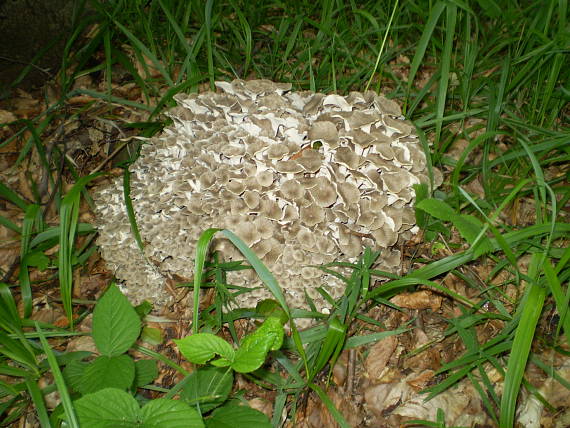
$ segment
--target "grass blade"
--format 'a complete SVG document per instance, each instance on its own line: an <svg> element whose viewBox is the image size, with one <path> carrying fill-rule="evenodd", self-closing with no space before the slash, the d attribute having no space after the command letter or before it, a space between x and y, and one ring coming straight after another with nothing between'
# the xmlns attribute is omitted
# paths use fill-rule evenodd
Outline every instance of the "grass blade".
<svg viewBox="0 0 570 428"><path fill-rule="evenodd" d="M42 392L35 381L31 379L26 379L25 383L33 403L34 403L36 414L42 428L51 428L51 424L43 396Z"/></svg>
<svg viewBox="0 0 570 428"><path fill-rule="evenodd" d="M124 168L123 181L123 190L125 207L126 209L131 231L139 249L142 253L144 251L144 247L138 226L132 202L130 195L130 172L128 167Z"/></svg>
<svg viewBox="0 0 570 428"><path fill-rule="evenodd" d="M502 428L513 428L514 420L517 399L528 358L537 323L542 310L547 290L535 281L527 283L527 290L526 295L521 301L519 305L522 309L519 323L516 329L512 349L509 357L504 386L503 395L501 401L499 426ZM542 256L541 254L534 254L529 269L529 277L538 276L537 267L536 265Z"/></svg>
<svg viewBox="0 0 570 428"><path fill-rule="evenodd" d="M389 20L385 31L384 35L376 60L374 68L372 72L369 80L365 87L365 92L368 90L372 82L374 76L378 68L382 54L384 51L385 44L390 31L393 19L398 6L398 0L396 0Z"/></svg>
<svg viewBox="0 0 570 428"><path fill-rule="evenodd" d="M79 206L81 193L85 186L92 180L101 174L97 173L80 178L68 193L63 199L60 206L60 231L59 270L60 291L63 305L71 328L73 325L72 309L73 273L72 262L73 250L79 214Z"/></svg>
<svg viewBox="0 0 570 428"><path fill-rule="evenodd" d="M431 11L417 46L416 52L412 61L410 69L410 73L408 79L408 99L410 94L413 82L423 60L426 50L438 21L446 5L446 3L442 1L438 1L434 6ZM408 103L407 99L406 106Z"/></svg>
<svg viewBox="0 0 570 428"><path fill-rule="evenodd" d="M341 428L351 428L349 424L335 406L331 399L328 396L319 386L309 382L309 387L314 391L315 391L321 400L325 405L337 423Z"/></svg>
<svg viewBox="0 0 570 428"><path fill-rule="evenodd" d="M446 17L446 26L444 48L442 55L440 68L441 72L436 99L436 126L434 139L434 143L437 152L439 149L441 144L440 139L447 96L450 74L450 68L452 57L451 53L453 45L453 41L455 36L455 28L457 16L457 6L451 3L446 5L447 10Z"/></svg>
<svg viewBox="0 0 570 428"><path fill-rule="evenodd" d="M38 323L36 321L35 326L42 346L45 353L60 396L62 405L66 416L66 421L70 428L80 428L79 423L65 382L61 371L58 365L56 358L43 333Z"/></svg>

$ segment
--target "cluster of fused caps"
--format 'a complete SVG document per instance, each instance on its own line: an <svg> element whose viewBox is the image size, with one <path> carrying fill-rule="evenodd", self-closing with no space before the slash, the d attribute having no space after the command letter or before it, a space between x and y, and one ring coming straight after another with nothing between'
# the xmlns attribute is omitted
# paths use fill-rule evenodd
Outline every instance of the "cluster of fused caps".
<svg viewBox="0 0 570 428"><path fill-rule="evenodd" d="M166 278L191 276L196 241L201 231L210 227L229 228L249 245L280 281L293 305L304 306L305 292L322 308L325 303L316 288L323 285L334 298L342 294L343 283L311 265L340 260L355 260L365 247L384 248L383 269L394 270L400 263L399 251L392 247L415 232L413 184L428 182L425 156L409 122L403 120L397 103L371 91L365 93L351 92L347 97L309 92L290 92L291 85L261 80L237 81L216 83L219 93L180 94L175 97L178 105L168 113L174 124L143 147L140 159L131 167L132 185L131 194L142 237L146 241L145 256L132 254L137 251L129 234L130 226L121 200L123 191L118 181L99 190L96 200L100 213L100 245L104 256L129 289L137 290L136 300L149 291L153 294L165 293L156 283L156 275ZM252 274L240 272L229 277L236 285L258 286L261 282ZM219 240L214 245L226 258L243 259L227 241ZM240 303L251 306L268 294L261 289L241 297ZM150 261L147 280L141 279L141 263ZM119 256L121 246L131 248L127 255Z"/></svg>

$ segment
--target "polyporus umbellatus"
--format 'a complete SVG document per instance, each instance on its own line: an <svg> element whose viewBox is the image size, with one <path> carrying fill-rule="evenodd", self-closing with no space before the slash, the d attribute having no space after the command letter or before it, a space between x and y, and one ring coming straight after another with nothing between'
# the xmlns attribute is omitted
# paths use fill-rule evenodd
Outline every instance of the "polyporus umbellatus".
<svg viewBox="0 0 570 428"><path fill-rule="evenodd" d="M262 80L217 83L220 93L182 94L175 96L178 106L168 112L174 123L142 147L140 158L131 166L131 195L141 235L145 243L145 258L140 252L132 236L123 200L122 180L118 179L95 193L100 235L98 241L103 256L118 278L125 281L124 290L135 303L147 298L160 305L170 301L164 285L167 278L192 277L196 242L201 232L210 227L231 229L248 244L276 277L292 307L306 307L305 292L314 300L319 309L327 305L316 289L322 285L335 299L344 293L344 282L311 266L338 260L355 261L365 247L383 248L379 268L394 272L400 264L400 252L395 247L399 240L408 239L415 230L413 184L428 181L425 155L410 123L403 119L397 103L373 92L352 92L347 96L308 92L290 92L291 85ZM232 284L254 287L262 284L253 271L230 272L227 281ZM216 239L212 246L227 259L242 260L243 256L226 239ZM270 294L262 288L238 297L238 303L251 307Z"/></svg>

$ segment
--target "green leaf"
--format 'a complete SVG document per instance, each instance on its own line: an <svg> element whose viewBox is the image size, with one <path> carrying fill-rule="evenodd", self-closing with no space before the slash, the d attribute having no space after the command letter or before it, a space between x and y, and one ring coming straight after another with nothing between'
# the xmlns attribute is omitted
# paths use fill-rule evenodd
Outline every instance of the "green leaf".
<svg viewBox="0 0 570 428"><path fill-rule="evenodd" d="M5 199L20 208L21 210L25 211L28 205L20 196L5 185L0 180L0 198Z"/></svg>
<svg viewBox="0 0 570 428"><path fill-rule="evenodd" d="M196 364L204 364L215 356L216 354L229 361L234 361L235 352L230 344L223 339L211 333L198 333L179 340L173 340L184 357L189 361Z"/></svg>
<svg viewBox="0 0 570 428"><path fill-rule="evenodd" d="M89 363L78 360L74 360L67 364L62 373L65 381L68 386L73 390L78 392L82 390L83 380L83 376L87 367L89 366Z"/></svg>
<svg viewBox="0 0 570 428"><path fill-rule="evenodd" d="M165 399L156 399L151 401L142 408L141 414L144 422L143 427L147 428L200 428L204 427L201 417L197 411L181 401Z"/></svg>
<svg viewBox="0 0 570 428"><path fill-rule="evenodd" d="M198 413L183 402L165 399L157 399L150 402L141 409L134 397L127 393L118 389L108 388L85 396L74 402L81 426L92 428L114 428L129 427L154 428L158 427L165 428L202 428L204 425Z"/></svg>
<svg viewBox="0 0 570 428"><path fill-rule="evenodd" d="M135 379L134 383L136 387L141 387L146 385L152 382L158 375L157 360L146 359L144 360L139 360L135 362Z"/></svg>
<svg viewBox="0 0 570 428"><path fill-rule="evenodd" d="M330 413L333 417L338 425L342 428L350 428L350 426L338 409L337 409L332 401L328 395L319 386L309 382L308 386L315 391L321 400L325 405Z"/></svg>
<svg viewBox="0 0 570 428"><path fill-rule="evenodd" d="M36 331L38 334L43 350L47 358L55 384L61 400L61 405L66 416L67 423L70 428L79 428L79 424L77 418L76 410L73 406L70 395L54 353L50 346L37 321L34 322Z"/></svg>
<svg viewBox="0 0 570 428"><path fill-rule="evenodd" d="M61 230L59 226L55 226L49 228L38 234L31 240L30 244L30 248L34 248L40 244L50 240L55 240L60 236ZM80 234L95 232L94 226L84 223L77 223L77 233Z"/></svg>
<svg viewBox="0 0 570 428"><path fill-rule="evenodd" d="M483 239L476 242L479 235L483 229L483 225L476 217L469 215L465 215L458 213L446 203L437 199L430 198L420 201L415 207L426 212L434 217L442 220L451 222L457 229L463 238L471 245L475 244L475 257L491 250L491 245L488 239L483 235Z"/></svg>
<svg viewBox="0 0 570 428"><path fill-rule="evenodd" d="M208 367L198 369L189 376L186 384L185 384L181 393L181 397L187 404L197 407L201 413L205 413L223 404L227 399L232 389L233 381L233 371L227 368L222 368Z"/></svg>
<svg viewBox="0 0 570 428"><path fill-rule="evenodd" d="M162 343L164 339L161 330L157 328L147 327L143 327L141 335L141 339L142 341L152 345L158 345Z"/></svg>
<svg viewBox="0 0 570 428"><path fill-rule="evenodd" d="M140 320L136 312L128 300L113 283L96 304L93 315L93 330L92 335L98 350L104 355L109 356L116 356L125 353L134 343L140 334L141 324Z"/></svg>
<svg viewBox="0 0 570 428"><path fill-rule="evenodd" d="M35 252L27 253L25 257L27 266L32 266L37 267L40 271L44 271L49 265L50 259L44 253L40 251Z"/></svg>
<svg viewBox="0 0 570 428"><path fill-rule="evenodd" d="M282 346L284 333L283 326L279 318L275 317L270 317L254 332L248 335L243 339L239 349L235 352L235 357L231 365L234 370L241 373L247 373L257 370L264 362L267 357L267 353L271 350L277 350Z"/></svg>
<svg viewBox="0 0 570 428"><path fill-rule="evenodd" d="M501 15L502 11L501 7L493 0L477 0L478 3L481 8L489 17L493 18L497 18Z"/></svg>
<svg viewBox="0 0 570 428"><path fill-rule="evenodd" d="M136 400L129 394L119 389L107 388L91 394L86 395L80 399L75 401L74 404L80 423L82 427L99 428L131 427L142 426L140 423L140 409Z"/></svg>
<svg viewBox="0 0 570 428"><path fill-rule="evenodd" d="M146 300L143 301L143 302L138 305L134 308L137 313L141 319L145 317L147 315L152 311L153 307L152 303Z"/></svg>
<svg viewBox="0 0 570 428"><path fill-rule="evenodd" d="M130 172L128 167L124 169L123 182L123 186L124 200L131 229L134 238L141 253L144 251L144 247L138 226L131 197L130 196Z"/></svg>
<svg viewBox="0 0 570 428"><path fill-rule="evenodd" d="M97 358L87 366L81 380L82 384L79 391L84 394L90 393L107 388L111 388L126 389L132 386L135 378L135 363L129 355L124 354L115 357L101 356Z"/></svg>
<svg viewBox="0 0 570 428"><path fill-rule="evenodd" d="M211 417L205 420L207 428L241 428L245 427L266 428L271 428L272 426L266 415L250 407L238 405L232 403L215 410L212 414Z"/></svg>
<svg viewBox="0 0 570 428"><path fill-rule="evenodd" d="M530 351L538 320L542 311L547 290L535 281L528 283L525 291L525 295L519 305L522 310L519 324L516 329L511 354L510 352L507 368L507 373L504 384L504 391L501 399L500 416L499 424L501 428L508 428L513 427L517 398L520 392L520 387L529 356ZM529 277L533 268L533 264L538 265L541 255L536 252L531 260L531 265L529 268Z"/></svg>
<svg viewBox="0 0 570 428"><path fill-rule="evenodd" d="M319 353L313 365L311 374L309 379L312 380L325 366L330 361L333 366L338 355L342 350L346 336L347 325L340 322L340 321L336 316L329 320L326 337L322 343Z"/></svg>
<svg viewBox="0 0 570 428"><path fill-rule="evenodd" d="M264 299L256 305L255 312L260 315L266 318L273 317L279 318L282 324L287 323L289 319L287 314L276 300L272 299Z"/></svg>
<svg viewBox="0 0 570 428"><path fill-rule="evenodd" d="M81 193L86 185L100 174L96 173L80 178L61 201L60 205L59 254L58 262L59 271L60 293L64 308L70 327L73 327L72 301L73 279L73 263L75 238L78 227L79 209Z"/></svg>

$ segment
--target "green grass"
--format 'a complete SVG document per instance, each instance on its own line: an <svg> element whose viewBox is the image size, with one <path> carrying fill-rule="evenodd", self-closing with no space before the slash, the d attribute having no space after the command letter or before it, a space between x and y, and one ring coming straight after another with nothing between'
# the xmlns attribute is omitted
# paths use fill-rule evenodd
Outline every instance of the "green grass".
<svg viewBox="0 0 570 428"><path fill-rule="evenodd" d="M445 172L445 184L431 196L424 188L418 218L427 239L445 245L450 244L449 228L457 229L468 248L424 265L375 289L372 278L384 275L373 268L375 254L367 251L359 263L350 267L346 292L329 317L285 343L285 349L298 355L297 361L281 350L275 353L276 362L288 376L285 381L262 371L251 379L279 391L275 409L278 415L310 388L330 406L320 386L312 381L342 350L379 340L381 335L354 336L350 329L355 319L367 320L365 308L386 303L391 296L419 285L435 288L461 304L462 315L450 321L446 336L459 336L466 353L442 367L443 381L428 390L432 396L467 377L479 392L489 413L500 427L512 427L516 401L523 385L535 393L523 376L529 358L554 377L551 367L534 353L541 313L553 309L561 316L555 335L546 342L555 350L568 343L570 287L568 205L570 198L569 172L570 148L570 85L568 61L570 37L567 1L522 2L462 1L357 2L337 0L282 2L137 0L92 1L93 13L81 21L68 42L59 79L63 97L39 116L9 126L19 135L31 131L16 160L20 167L35 154L47 178L49 197L58 211L60 225L46 224L46 198L35 192L32 201L0 181L0 198L22 212L23 222L0 215L0 225L14 232L20 241L19 277L0 287L0 373L11 377L15 382L0 384L3 400L0 412L12 411L5 421L16 420L31 401L43 426L57 425L57 418L48 416L37 381L49 367L39 365L39 356L46 355L55 376L57 362L46 347L45 337L66 332L44 324L39 331L43 349L29 335L34 298L44 286L30 281L31 269L49 269L59 285L61 298L71 326L75 307L72 300L73 272L84 264L93 248L78 245L77 234L93 234L92 227L78 222L79 203L92 176L79 177L57 144L47 157L44 142L51 128L79 113L66 106L66 100L75 95L88 95L100 103L115 103L147 114L147 122L127 124L147 137L161 128L159 114L172 104L175 93L197 91L199 84L213 85L213 81L257 77L293 83L294 88L343 93L370 88L402 101L406 117L414 122L433 165ZM237 340L232 321L257 315L251 311L220 313L221 299L213 307L195 312L194 327L219 329L225 321ZM120 68L142 90L143 104L122 97L112 91L111 71ZM439 281L450 271L478 292L475 300L456 295ZM223 283L224 271L239 268L221 263L207 264L206 241L197 261L206 267L205 277ZM477 342L475 328L492 318L503 320L503 329L485 343ZM106 83L101 92L71 88L76 78L87 74ZM477 282L463 272L478 263L493 263L489 277ZM504 392L500 393L484 373L489 364L505 376ZM517 210L524 200L534 203L531 217L521 219ZM61 174L74 177L76 184L68 193L61 188ZM512 282L520 292L511 299L504 293ZM94 22L99 24L88 39L81 33ZM466 145L458 157L451 150L460 140ZM313 312L293 311L287 315L317 317ZM278 284L269 283L281 306ZM530 258L528 270L520 269L520 260ZM495 279L506 273L507 283L497 285ZM497 310L490 312L480 310L487 302ZM253 266L259 274L269 278L261 266ZM444 426L439 415L431 426ZM323 269L336 270L344 265L330 265ZM332 409L333 416L342 424L342 417ZM30 189L40 185L29 178ZM220 288L219 295L235 291ZM57 377L60 393L66 389ZM473 192L476 182L482 191ZM129 194L127 173L125 195ZM446 216L439 209L446 205ZM23 313L16 309L21 301Z"/></svg>

